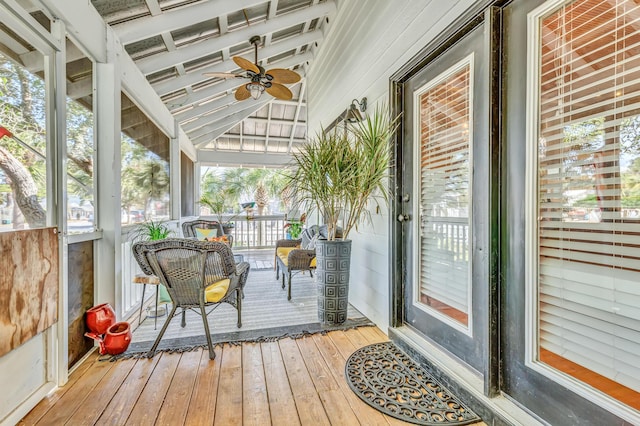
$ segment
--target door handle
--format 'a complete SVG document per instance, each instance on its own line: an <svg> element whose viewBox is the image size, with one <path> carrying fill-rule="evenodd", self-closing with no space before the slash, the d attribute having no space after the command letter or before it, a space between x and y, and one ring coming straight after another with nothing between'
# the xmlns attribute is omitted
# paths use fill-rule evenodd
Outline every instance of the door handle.
<svg viewBox="0 0 640 426"><path fill-rule="evenodd" d="M401 222L409 221L410 220L410 216L407 214L399 214L397 218L398 221Z"/></svg>

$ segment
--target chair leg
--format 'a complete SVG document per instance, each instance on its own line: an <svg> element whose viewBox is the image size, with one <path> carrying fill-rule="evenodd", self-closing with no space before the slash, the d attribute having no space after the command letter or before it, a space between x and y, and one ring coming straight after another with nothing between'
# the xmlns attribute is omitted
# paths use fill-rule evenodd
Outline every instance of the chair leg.
<svg viewBox="0 0 640 426"><path fill-rule="evenodd" d="M153 357L156 349L170 323L177 308L178 307L174 305L169 315L155 341L153 345L147 354L149 358Z"/></svg>
<svg viewBox="0 0 640 426"><path fill-rule="evenodd" d="M183 329L186 325L186 311L183 307L182 311L181 320L181 326Z"/></svg>
<svg viewBox="0 0 640 426"><path fill-rule="evenodd" d="M144 302L144 298L146 286L146 283L143 284L142 297L140 309L139 318L139 326L142 322L142 318L141 320L143 310Z"/></svg>
<svg viewBox="0 0 640 426"><path fill-rule="evenodd" d="M241 292L243 294L242 290L238 287L237 294L237 308L238 314L237 327L240 328L242 327L241 312L242 314L242 299L240 296Z"/></svg>
<svg viewBox="0 0 640 426"><path fill-rule="evenodd" d="M314 271L310 270L309 269L310 277L313 278L313 272Z"/></svg>
<svg viewBox="0 0 640 426"><path fill-rule="evenodd" d="M204 304L201 303L200 306L201 313L203 321L203 323L207 340L209 352L209 357L211 360L215 359L215 353L213 347L208 321L208 317L207 317Z"/></svg>
<svg viewBox="0 0 640 426"><path fill-rule="evenodd" d="M285 274L283 270L282 277L282 289L286 288L285 287Z"/></svg>
<svg viewBox="0 0 640 426"><path fill-rule="evenodd" d="M291 300L291 289L292 273L290 269L288 275L289 275L288 280L288 300Z"/></svg>

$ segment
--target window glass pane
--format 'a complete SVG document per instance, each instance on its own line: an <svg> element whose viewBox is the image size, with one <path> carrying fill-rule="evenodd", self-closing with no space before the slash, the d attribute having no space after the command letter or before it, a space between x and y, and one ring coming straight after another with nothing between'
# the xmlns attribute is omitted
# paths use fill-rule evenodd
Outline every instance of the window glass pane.
<svg viewBox="0 0 640 426"><path fill-rule="evenodd" d="M456 66L419 91L418 98L419 106L420 144L420 250L421 254L419 303L465 326L469 326L470 300L469 261L470 245L469 234L470 186L470 107L472 66L469 58Z"/></svg>
<svg viewBox="0 0 640 426"><path fill-rule="evenodd" d="M67 80L67 191L67 216L69 233L91 232L95 229L94 224L95 213L94 194L94 127L92 86L93 82L93 64L72 42L68 41L66 74Z"/></svg>
<svg viewBox="0 0 640 426"><path fill-rule="evenodd" d="M16 39L13 47L30 53L32 72L3 54L0 54L0 135L0 231L8 231L17 229L46 227L46 130L45 87L42 68L45 59L35 51L29 52L30 46L21 46L25 41Z"/></svg>
<svg viewBox="0 0 640 426"><path fill-rule="evenodd" d="M540 75L538 123L538 263L537 274L538 296L538 352L539 360L635 408L640 409L640 256L638 242L640 223L640 33L637 22L640 6L633 1L581 0L568 3L539 21L540 39L539 71Z"/></svg>
<svg viewBox="0 0 640 426"><path fill-rule="evenodd" d="M122 138L121 142L122 156L122 178L121 199L122 215L121 220L123 224L137 223L147 220L170 220L169 138L161 132L158 128L127 96L122 94Z"/></svg>

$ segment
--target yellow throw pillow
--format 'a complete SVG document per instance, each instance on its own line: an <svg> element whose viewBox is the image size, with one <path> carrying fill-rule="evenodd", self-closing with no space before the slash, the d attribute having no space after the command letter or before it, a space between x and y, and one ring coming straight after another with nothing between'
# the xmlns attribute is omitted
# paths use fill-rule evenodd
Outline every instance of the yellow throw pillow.
<svg viewBox="0 0 640 426"><path fill-rule="evenodd" d="M285 266L288 266L288 256L291 251L297 248L298 247L279 247L277 250L276 255L281 259Z"/></svg>
<svg viewBox="0 0 640 426"><path fill-rule="evenodd" d="M223 279L208 285L205 289L205 301L210 303L214 303L220 301L226 294L228 290L230 283L230 279Z"/></svg>
<svg viewBox="0 0 640 426"><path fill-rule="evenodd" d="M203 240L214 237L217 237L217 229L197 228L195 228L196 238L198 240Z"/></svg>

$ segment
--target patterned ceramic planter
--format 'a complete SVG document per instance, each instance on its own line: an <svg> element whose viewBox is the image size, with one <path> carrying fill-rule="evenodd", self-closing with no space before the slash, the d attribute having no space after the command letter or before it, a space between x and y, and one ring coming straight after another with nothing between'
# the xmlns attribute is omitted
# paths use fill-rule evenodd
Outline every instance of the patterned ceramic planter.
<svg viewBox="0 0 640 426"><path fill-rule="evenodd" d="M316 246L317 270L316 268L318 295L318 320L327 324L343 324L347 318L349 284L350 274L351 240L337 240L333 241L319 240Z"/></svg>

